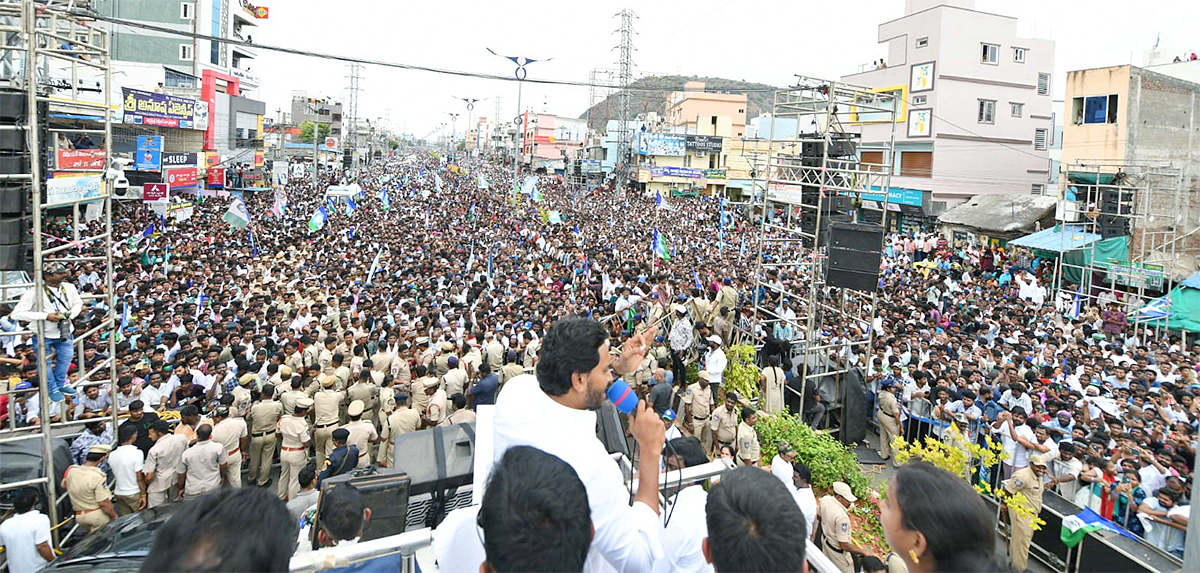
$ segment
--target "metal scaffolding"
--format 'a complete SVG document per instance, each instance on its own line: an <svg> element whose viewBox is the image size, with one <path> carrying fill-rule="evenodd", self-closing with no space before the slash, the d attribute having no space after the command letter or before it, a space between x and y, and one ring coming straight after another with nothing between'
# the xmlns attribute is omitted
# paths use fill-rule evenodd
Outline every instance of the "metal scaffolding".
<svg viewBox="0 0 1200 573"><path fill-rule="evenodd" d="M1082 160L1068 167L1057 212L1057 218L1065 232L1060 233L1060 256L1056 259L1054 283L1059 290L1055 297L1062 311L1082 313L1088 308L1123 295L1122 308L1131 314L1151 299L1166 293L1172 280L1170 268L1186 250L1180 242L1187 238L1185 214L1188 207L1184 189L1184 174L1180 169L1165 165L1137 164L1097 160ZM1127 260L1110 259L1101 248L1105 240L1125 236L1128 241ZM1090 242L1077 249L1070 248L1079 238Z"/></svg>
<svg viewBox="0 0 1200 573"><path fill-rule="evenodd" d="M112 198L106 175L110 160L113 116L108 32L71 13L80 3L71 1L0 0L0 61L4 62L0 88L24 91L26 115L21 125L0 127L25 133L29 155L28 172L0 175L0 182L24 187L31 225L32 275L19 282L5 281L1 302L12 304L28 289L45 290L42 271L48 263L59 262L71 266L89 262L102 267L102 292L80 295L84 302L102 300L103 315L74 335L75 362L79 367L79 381L72 386L82 392L86 386L106 387L113 404L110 422L115 436L117 421L116 394L116 313L111 295L113 288ZM66 405L60 405L62 421L53 423L47 385L47 353L44 345L36 345L38 389L15 391L6 384L0 388L10 399L9 421L0 431L0 447L18 447L17 442L40 443L43 475L32 479L0 484L0 492L31 486L44 487L47 513L53 524L65 525L71 518L59 519L66 493L60 494L57 481L66 468L54 466L55 448L92 419L68 420ZM103 166L91 165L82 168L55 168L59 136L103 136ZM99 185L99 192L90 196L49 194L47 180L49 175L95 178ZM28 401L37 400L40 415L36 425L23 427L16 422L18 397L27 401L19 411L26 412ZM89 365L83 361L85 343L107 348L107 357ZM7 336L44 338L44 321L39 321L29 330L3 333ZM53 529L55 545L70 537L78 526ZM70 228L70 237L57 237L48 230L65 222ZM35 297L34 311L41 311L44 297Z"/></svg>
<svg viewBox="0 0 1200 573"><path fill-rule="evenodd" d="M794 87L776 92L765 168L766 192L754 199L761 218L758 259L754 290L755 318L763 333L773 334L777 325L791 328L792 356L802 380L814 379L823 397L835 399L829 410L830 420L840 420L844 373L864 363L870 352L872 326L876 313L875 294L828 286L825 276L828 224L832 221L850 222L849 209L865 193L877 193L890 188L891 165L862 165L854 152L860 135L850 131L869 114L874 125L892 125L886 141L871 142L873 150L883 149L885 163L892 162L897 101L893 96L832 81L800 77ZM774 139L775 122L787 118L795 119L798 133L794 138ZM794 317L780 305L785 298L795 303ZM861 364L855 363L854 354L862 356Z"/></svg>

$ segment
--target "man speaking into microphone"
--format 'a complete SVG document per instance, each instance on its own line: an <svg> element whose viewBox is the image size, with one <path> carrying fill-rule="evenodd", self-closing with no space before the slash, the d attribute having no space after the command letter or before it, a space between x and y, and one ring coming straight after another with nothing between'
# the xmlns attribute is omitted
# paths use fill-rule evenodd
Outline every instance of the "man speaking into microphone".
<svg viewBox="0 0 1200 573"><path fill-rule="evenodd" d="M581 317L567 317L552 325L543 338L535 375L522 375L509 380L497 399L494 416L494 459L498 461L509 447L530 446L560 458L573 468L586 488L594 534L584 571L650 571L662 554L659 537L662 528L658 513L658 476L661 452L664 445L664 425L645 402L638 403L623 381L613 379L633 373L646 354L655 335L655 327L627 340L617 358L611 352L606 330L596 321ZM596 436L596 411L609 395L622 411L631 412L630 428L639 446L639 481L632 505L620 470ZM443 557L463 559L474 552L453 541L437 551L442 569L453 564L443 562ZM453 534L454 539L469 544L478 534ZM478 563L459 563L463 570L478 570ZM474 528L475 522L472 518L463 525Z"/></svg>

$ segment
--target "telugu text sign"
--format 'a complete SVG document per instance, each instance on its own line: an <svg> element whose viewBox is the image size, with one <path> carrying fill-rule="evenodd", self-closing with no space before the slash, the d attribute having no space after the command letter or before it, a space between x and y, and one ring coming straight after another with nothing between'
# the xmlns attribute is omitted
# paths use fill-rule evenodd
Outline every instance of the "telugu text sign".
<svg viewBox="0 0 1200 573"><path fill-rule="evenodd" d="M106 153L104 149L61 149L57 151L57 169L101 170L105 169Z"/></svg>
<svg viewBox="0 0 1200 573"><path fill-rule="evenodd" d="M148 183L143 186L143 200L146 202L160 202L168 199L168 186L164 183Z"/></svg>
<svg viewBox="0 0 1200 573"><path fill-rule="evenodd" d="M195 100L168 95L126 88L122 88L123 94L123 123L141 125L177 128L193 128L195 119Z"/></svg>
<svg viewBox="0 0 1200 573"><path fill-rule="evenodd" d="M181 168L167 170L166 174L166 183L169 189L177 189L190 187L194 187L198 185L197 170L194 168Z"/></svg>

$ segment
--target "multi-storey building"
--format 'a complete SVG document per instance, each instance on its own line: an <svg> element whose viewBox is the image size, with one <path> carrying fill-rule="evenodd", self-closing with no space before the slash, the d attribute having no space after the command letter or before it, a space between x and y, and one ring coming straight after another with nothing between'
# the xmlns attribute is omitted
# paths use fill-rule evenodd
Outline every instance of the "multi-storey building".
<svg viewBox="0 0 1200 573"><path fill-rule="evenodd" d="M845 82L897 97L894 157L886 157L881 145L892 137L892 124L881 114L852 114L850 130L861 132L860 158L864 164L891 165L892 175L891 201L903 210L892 222L893 229L907 217L910 221L928 220L954 205L982 193L1044 193L1049 175L1049 153L1055 128L1052 104L1054 41L1019 36L1016 18L976 10L974 0L906 0L905 16L879 25L878 41L887 46L887 57L841 79Z"/></svg>

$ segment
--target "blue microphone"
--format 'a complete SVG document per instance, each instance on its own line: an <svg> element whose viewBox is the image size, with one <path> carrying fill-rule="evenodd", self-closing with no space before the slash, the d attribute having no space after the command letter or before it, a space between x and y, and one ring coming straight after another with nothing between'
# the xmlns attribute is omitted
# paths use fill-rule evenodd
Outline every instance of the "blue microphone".
<svg viewBox="0 0 1200 573"><path fill-rule="evenodd" d="M636 394L624 380L618 379L607 389L607 397L611 401L618 411L628 415L635 411L638 404L639 400Z"/></svg>

